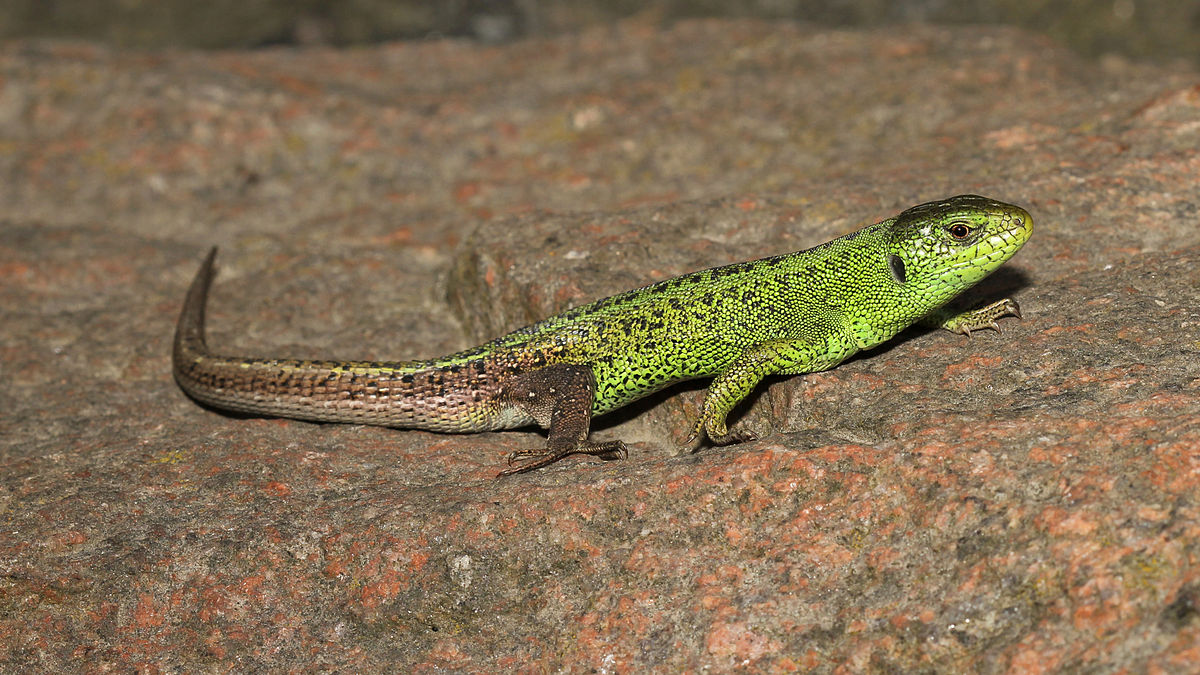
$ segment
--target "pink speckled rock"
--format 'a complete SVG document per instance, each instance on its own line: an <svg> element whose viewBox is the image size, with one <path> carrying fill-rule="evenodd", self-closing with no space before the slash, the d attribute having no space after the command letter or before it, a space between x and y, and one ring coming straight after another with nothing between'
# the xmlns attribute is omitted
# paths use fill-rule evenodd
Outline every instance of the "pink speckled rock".
<svg viewBox="0 0 1200 675"><path fill-rule="evenodd" d="M974 28L833 32L772 23L684 22L661 33L638 23L494 48L444 40L351 50L125 53L62 43L6 43L0 47L0 659L4 671L453 671L1186 672L1200 662L1200 74L1137 66L1093 66L1020 31ZM169 340L184 288L208 244L224 247L208 316L215 348L306 357L411 358L447 352L562 308L696 268L811 246L917 202L967 191L1026 205L1037 221L1033 240L972 299L1014 295L1027 317L971 338L918 330L827 373L771 381L742 412L741 422L771 434L757 442L681 455L674 447L701 401L699 386L678 387L603 420L597 436L630 441L628 461L569 460L509 481L492 478L507 452L542 444L535 432L459 436L223 416L188 401L169 376Z"/></svg>

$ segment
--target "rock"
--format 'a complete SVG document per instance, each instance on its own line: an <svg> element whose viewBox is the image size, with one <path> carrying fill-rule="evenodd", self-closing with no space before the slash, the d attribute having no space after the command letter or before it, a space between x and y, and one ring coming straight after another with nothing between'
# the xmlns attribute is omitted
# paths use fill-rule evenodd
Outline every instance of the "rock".
<svg viewBox="0 0 1200 675"><path fill-rule="evenodd" d="M655 32L630 22L573 36L485 47L447 40L359 49L136 53L68 43L12 42L0 47L0 466L0 652L10 670L67 670L82 662L116 670L772 670L865 671L1182 670L1199 659L1200 454L1200 91L1194 71L1089 64L1018 30L962 27L832 31L750 21L706 21ZM506 452L543 443L532 431L465 436L231 417L196 406L169 376L169 341L184 289L208 244L223 246L209 314L211 344L219 350L280 355L403 359L443 354L564 308L684 271L811 246L917 203L964 191L1021 203L1037 219L1032 242L969 300L1014 295L1026 319L970 338L917 329L828 373L772 381L743 413L742 422L773 433L753 443L682 454L673 447L701 396L697 386L675 388L601 422L598 435L632 441L628 461L570 459L533 474L494 480Z"/></svg>

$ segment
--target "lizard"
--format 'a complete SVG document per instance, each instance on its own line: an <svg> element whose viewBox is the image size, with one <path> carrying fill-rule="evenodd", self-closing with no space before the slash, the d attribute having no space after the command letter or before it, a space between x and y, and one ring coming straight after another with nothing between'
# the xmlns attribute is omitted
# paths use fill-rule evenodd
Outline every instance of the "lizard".
<svg viewBox="0 0 1200 675"><path fill-rule="evenodd" d="M499 477L534 470L576 453L623 459L629 454L622 440L590 441L591 420L681 380L712 378L685 446L707 439L716 446L754 439L753 432L727 428L726 415L769 374L797 375L831 369L856 353L878 346L917 321L966 335L983 327L998 330L997 318L1021 315L1019 305L1008 297L960 314L944 309L947 302L988 275L1015 254L1032 234L1032 219L1024 208L975 195L962 195L913 206L898 215L805 250L693 272L579 306L471 348L439 358L410 361L345 361L225 356L209 350L205 338L205 310L217 249L212 247L187 291L173 341L173 374L181 388L196 401L215 408L256 415L459 433L512 429L535 424L548 431L544 449L512 451Z"/></svg>

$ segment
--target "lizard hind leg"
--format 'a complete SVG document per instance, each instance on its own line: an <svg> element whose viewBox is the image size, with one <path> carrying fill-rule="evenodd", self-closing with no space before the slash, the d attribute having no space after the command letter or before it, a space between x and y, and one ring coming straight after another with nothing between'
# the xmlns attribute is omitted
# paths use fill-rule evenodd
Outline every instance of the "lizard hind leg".
<svg viewBox="0 0 1200 675"><path fill-rule="evenodd" d="M614 455L623 459L627 457L627 449L623 441L594 442L588 441L595 391L595 380L593 370L587 365L555 364L515 376L504 388L502 395L504 402L521 409L534 418L540 426L548 428L547 444L545 450L520 450L510 453L507 459L511 468L502 471L497 475L504 476L527 472L549 465L571 454L585 454L599 456ZM517 459L531 460L518 466L512 466Z"/></svg>

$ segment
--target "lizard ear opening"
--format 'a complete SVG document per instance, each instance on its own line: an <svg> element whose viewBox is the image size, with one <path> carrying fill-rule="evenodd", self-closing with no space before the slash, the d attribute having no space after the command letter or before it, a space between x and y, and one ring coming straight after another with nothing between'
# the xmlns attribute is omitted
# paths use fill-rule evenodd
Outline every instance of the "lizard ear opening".
<svg viewBox="0 0 1200 675"><path fill-rule="evenodd" d="M893 254L888 256L888 267L894 279L900 284L906 284L906 270L904 262L899 256Z"/></svg>

